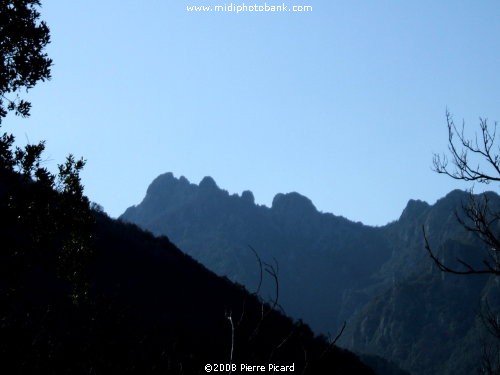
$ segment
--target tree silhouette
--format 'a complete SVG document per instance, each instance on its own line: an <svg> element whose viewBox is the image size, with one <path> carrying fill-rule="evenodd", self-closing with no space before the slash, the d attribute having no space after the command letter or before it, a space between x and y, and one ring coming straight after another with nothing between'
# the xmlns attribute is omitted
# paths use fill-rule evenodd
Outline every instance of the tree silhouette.
<svg viewBox="0 0 500 375"><path fill-rule="evenodd" d="M37 82L50 79L50 69L52 61L43 50L50 41L49 29L44 21L39 20L40 14L37 9L40 5L40 0L0 0L0 60L1 64L0 69L0 124L9 111L13 111L17 115L27 117L30 113L31 103L20 98L20 94L23 90L27 91L35 86Z"/></svg>
<svg viewBox="0 0 500 375"><path fill-rule="evenodd" d="M433 158L433 168L437 173L446 175L454 179L469 182L487 184L500 181L500 146L497 141L497 122L491 127L486 119L480 119L480 133L475 135L474 139L467 138L465 134L465 124L458 130L450 113L447 110L446 115L448 130L448 148L451 159L451 163L446 155L435 154ZM462 214L455 213L457 219L467 231L476 235L488 248L486 256L481 260L482 266L478 267L462 259L456 259L461 268L453 268L443 263L432 249L424 229L425 248L433 261L441 271L462 275L485 274L500 275L500 209L491 206L488 194L474 195L472 186L469 190L469 198L467 203L462 205Z"/></svg>
<svg viewBox="0 0 500 375"><path fill-rule="evenodd" d="M488 184L500 181L500 146L497 139L497 122L492 127L486 119L480 119L478 136L477 132L472 139L465 136L465 123L459 131L454 122L452 116L447 110L446 115L448 131L448 148L450 159L445 155L435 154L433 158L433 168L435 172L445 175L453 179L473 183ZM468 203L462 203L462 213L455 212L456 217L462 227L479 238L486 248L486 254L479 246L476 255L478 261L473 263L457 257L458 268L444 263L432 249L424 227L423 228L425 248L435 264L441 271L459 275L490 275L496 277L500 275L500 208L492 204L489 197L489 193L474 195L473 186L469 189ZM500 374L500 314L498 310L493 309L486 299L482 304L479 315L480 320L490 335L490 342L483 343L481 365L480 372L487 375Z"/></svg>
<svg viewBox="0 0 500 375"><path fill-rule="evenodd" d="M15 137L11 134L4 133L0 138L0 177L4 183L2 187L7 204L2 208L10 219L7 225L12 228L12 234L27 229L31 234L31 238L24 241L24 245L4 243L6 247L3 251L9 261L17 262L16 256L28 263L39 260L32 250L36 248L53 248L57 260L59 275L73 284L72 295L74 302L78 302L86 293L85 264L92 251L90 236L93 219L88 198L83 195L83 188L79 174L85 164L83 159L77 160L70 154L64 163L58 166L58 174L52 174L43 166L42 155L45 148L45 141L34 144L28 144L24 148L14 147ZM23 117L29 116L30 103L20 98L21 91L27 91L32 88L39 82L50 78L50 69L52 61L43 50L50 41L49 29L44 21L39 21L40 0L0 0L0 51L2 64L0 68L0 125L9 110ZM11 269L5 268L6 272L12 273L15 267Z"/></svg>

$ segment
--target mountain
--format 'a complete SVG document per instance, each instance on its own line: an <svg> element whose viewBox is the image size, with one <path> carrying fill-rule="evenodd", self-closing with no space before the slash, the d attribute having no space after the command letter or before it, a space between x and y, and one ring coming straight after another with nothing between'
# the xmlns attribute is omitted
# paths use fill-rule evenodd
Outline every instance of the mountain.
<svg viewBox="0 0 500 375"><path fill-rule="evenodd" d="M1 373L39 374L206 374L206 365L212 365L215 371L221 372L220 364L227 364L224 373L237 373L243 363L252 366L286 366L298 373L373 374L355 355L317 336L301 321L293 321L228 279L219 277L182 252L165 237L157 238L133 225L111 220L104 213L90 210L88 200L73 190L54 190L50 187L53 181L42 169L37 171L37 181L24 174L17 173L2 165L0 169L0 362ZM78 186L78 175L70 172L67 186Z"/></svg>
<svg viewBox="0 0 500 375"><path fill-rule="evenodd" d="M365 303L354 319L350 330L346 335L345 345L358 351L373 353L390 359L416 374L432 373L437 374L469 374L477 372L478 363L487 345L489 335L477 315L482 302L488 301L498 307L499 287L496 279L485 275L461 276L438 271L425 252L422 226L426 230L429 240L441 259L447 260L449 265L454 263L456 258L465 259L471 264L481 266L476 254L484 247L483 243L457 223L455 212L460 212L462 205L469 198L466 193L456 190L439 200L432 206L420 201L410 201L398 220L380 229L391 242L393 254L390 259L376 274L378 281L376 297ZM492 204L498 205L498 196L489 193Z"/></svg>
<svg viewBox="0 0 500 375"><path fill-rule="evenodd" d="M370 276L389 259L391 253L385 238L375 229L329 214L320 214L309 199L297 193L279 194L274 198L271 208L255 205L251 192L244 192L242 196L230 195L224 190L219 189L212 178L206 177L197 185L191 184L184 178L176 179L170 172L159 177L149 186L146 196L140 205L127 209L119 220L135 223L157 235L165 235L190 255L220 275L225 275L255 291L261 281L258 261L249 246L255 250L263 262L273 265L276 258L279 271L279 301L289 314L303 319L319 332L334 334L352 312L338 310L344 298L344 288L332 288L332 284L353 288L360 288L370 284ZM265 298L272 299L276 293L273 279L264 273L261 295ZM359 262L360 257L370 257L371 262Z"/></svg>
<svg viewBox="0 0 500 375"><path fill-rule="evenodd" d="M290 315L304 320L318 333L334 335L345 320L349 323L339 343L357 352L381 356L392 361L414 374L469 374L479 366L485 333L476 315L482 300L494 301L498 293L497 281L486 276L462 277L439 272L425 251L423 231L425 227L429 241L439 254L450 262L454 260L453 254L465 259L481 250L482 243L457 222L455 211L459 212L468 197L467 193L456 190L432 205L416 200L410 200L399 219L382 227L369 227L329 213L320 213L308 198L296 193L276 194L271 207L256 205L251 191L231 195L219 187L211 177L205 177L198 185L190 183L184 176L178 179L169 172L156 178L150 185L142 202L126 210L119 220L133 223L158 235L165 235L190 255L215 272L242 284L271 302L278 296L279 305ZM491 204L498 205L500 200L496 194L489 193Z"/></svg>

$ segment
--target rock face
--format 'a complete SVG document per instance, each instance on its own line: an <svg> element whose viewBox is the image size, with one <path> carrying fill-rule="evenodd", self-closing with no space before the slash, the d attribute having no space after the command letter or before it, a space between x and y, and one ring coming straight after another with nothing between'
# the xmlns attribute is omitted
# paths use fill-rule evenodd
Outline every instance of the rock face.
<svg viewBox="0 0 500 375"><path fill-rule="evenodd" d="M242 200L250 204L255 204L255 200L254 196L252 192L248 190L244 190L246 191L243 191L241 196Z"/></svg>
<svg viewBox="0 0 500 375"><path fill-rule="evenodd" d="M272 210L277 213L286 215L289 214L294 215L318 213L310 199L295 192L291 193L285 194L280 193L275 196L272 202Z"/></svg>
<svg viewBox="0 0 500 375"><path fill-rule="evenodd" d="M399 221L410 220L417 217L430 207L429 204L423 201L410 199L406 207L400 217Z"/></svg>
<svg viewBox="0 0 500 375"><path fill-rule="evenodd" d="M156 234L166 235L182 249L212 270L244 285L252 292L257 290L264 299L273 301L278 295L278 301L287 313L308 323L318 332L334 335L345 320L348 324L340 344L360 352L384 356L414 374L470 374L478 366L481 347L481 328L475 314L482 299L500 294L495 283L487 277L465 278L439 273L425 251L422 228L426 230L431 245L446 259L475 255L483 244L457 224L455 213L467 199L467 194L461 191L453 191L433 205L417 200L410 200L399 219L383 227L369 227L331 214L318 212L310 199L295 192L275 195L271 208L255 205L252 192L246 191L240 195L231 195L219 188L212 178L206 177L197 185L167 173L154 180L141 204L130 208L122 215L121 220L135 223ZM261 279L258 259L248 246L254 248L264 265ZM491 194L490 202L496 205L500 200L496 194ZM271 264L277 275L278 284L269 273Z"/></svg>

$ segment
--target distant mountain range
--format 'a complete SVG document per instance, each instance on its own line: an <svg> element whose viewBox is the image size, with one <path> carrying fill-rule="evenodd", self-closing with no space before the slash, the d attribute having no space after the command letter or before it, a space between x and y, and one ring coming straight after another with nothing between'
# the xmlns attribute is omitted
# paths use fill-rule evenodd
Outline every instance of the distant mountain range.
<svg viewBox="0 0 500 375"><path fill-rule="evenodd" d="M416 200L410 200L399 219L382 227L369 227L329 213L320 213L308 198L297 193L277 194L270 208L255 204L251 191L231 195L218 187L212 177L206 177L197 185L189 182L185 177L176 178L170 172L156 178L150 185L142 202L126 210L119 220L136 224L156 235L166 235L171 241L217 274L226 276L271 302L276 300L287 314L304 320L318 333L335 335L345 320L348 326L339 343L357 352L378 355L390 360L414 374L472 374L478 367L485 334L476 316L481 301L487 298L494 304L499 293L496 280L486 276L463 277L440 273L426 253L422 228L426 229L429 240L440 256L446 256L449 262L455 261L451 254L466 258L480 250L482 243L458 223L455 214L468 197L465 192L455 190L432 205ZM489 193L492 204L498 205L500 201L496 194Z"/></svg>

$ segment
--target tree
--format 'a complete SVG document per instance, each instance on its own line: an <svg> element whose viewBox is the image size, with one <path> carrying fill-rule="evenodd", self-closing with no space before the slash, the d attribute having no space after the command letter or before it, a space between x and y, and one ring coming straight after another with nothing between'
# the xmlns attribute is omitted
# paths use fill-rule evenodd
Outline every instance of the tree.
<svg viewBox="0 0 500 375"><path fill-rule="evenodd" d="M492 127L485 118L479 120L479 136L477 132L472 139L465 135L465 123L458 130L451 115L447 110L446 115L448 131L448 149L451 160L445 155L434 154L433 161L433 170L439 174L443 174L456 180L487 185L491 183L500 181L500 146L497 139L497 122ZM459 275L490 275L494 277L500 276L500 208L491 203L489 193L474 195L473 186L469 188L468 202L462 204L462 213L455 212L456 217L462 227L479 238L482 244L486 245L486 253L478 251L477 256L479 262L472 262L457 258L458 268L445 264L433 250L424 228L425 249L435 264L441 271ZM486 299L482 304L479 314L480 319L490 336L489 344L483 343L482 365L480 371L486 375L500 374L500 312L492 308Z"/></svg>
<svg viewBox="0 0 500 375"><path fill-rule="evenodd" d="M486 184L500 181L500 146L496 139L497 122L491 127L486 119L480 119L480 133L475 135L473 141L465 136L465 124L458 130L451 115L447 110L446 115L448 130L448 148L451 159L451 163L446 155L433 154L433 170L438 173L446 175L456 180L475 183ZM479 274L485 274L500 275L500 209L491 206L488 194L474 195L472 186L469 190L469 198L467 203L462 205L462 215L455 213L457 219L466 230L476 235L488 247L488 252L482 260L482 267L473 266L470 262L460 259L456 259L462 268L453 268L443 263L437 256L430 246L427 236L424 230L425 247L431 258L441 271L462 275Z"/></svg>
<svg viewBox="0 0 500 375"><path fill-rule="evenodd" d="M13 254L29 254L23 259L30 263L32 248L50 248L57 254L59 275L73 284L73 301L78 302L86 293L85 265L92 252L91 230L94 222L88 199L84 194L79 174L85 163L84 159L77 160L70 154L64 163L58 166L58 174L52 174L44 167L41 157L45 147L45 142L27 145L23 148L14 147L14 135L5 133L0 138L0 192L4 193L0 198L6 198L0 205L6 216L10 218L8 225L25 230L30 234L32 241L24 241L22 247L18 242L2 251L8 258ZM41 5L39 0L0 0L0 52L1 56L0 75L0 124L10 110L23 117L29 116L31 104L20 97L20 92L31 90L38 82L50 79L50 69L52 61L43 50L50 41L49 27L40 18L38 9Z"/></svg>
<svg viewBox="0 0 500 375"><path fill-rule="evenodd" d="M23 90L27 91L35 86L37 82L50 79L52 61L43 50L50 41L49 29L44 21L39 21L40 14L37 9L40 5L40 0L0 0L0 60L1 64L0 69L0 124L9 111L13 111L17 115L27 117L30 113L31 103L20 98L20 94Z"/></svg>

